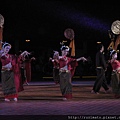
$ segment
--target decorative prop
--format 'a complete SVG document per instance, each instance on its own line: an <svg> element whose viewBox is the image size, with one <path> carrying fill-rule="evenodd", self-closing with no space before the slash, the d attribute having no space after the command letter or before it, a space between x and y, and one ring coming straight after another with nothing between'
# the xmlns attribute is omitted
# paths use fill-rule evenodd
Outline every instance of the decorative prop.
<svg viewBox="0 0 120 120"><path fill-rule="evenodd" d="M115 45L115 34L110 30L108 30L108 34L110 39L111 39L111 43L109 45L107 49L108 51L112 49L114 49Z"/></svg>
<svg viewBox="0 0 120 120"><path fill-rule="evenodd" d="M4 23L4 18L0 13L0 27L2 27Z"/></svg>
<svg viewBox="0 0 120 120"><path fill-rule="evenodd" d="M111 26L111 29L113 33L117 35L120 34L120 21L118 20L117 20L113 22Z"/></svg>
<svg viewBox="0 0 120 120"><path fill-rule="evenodd" d="M120 44L120 21L119 20L117 20L112 23L112 25L111 25L111 31L110 30L108 31L109 32L109 36L111 40L111 43L109 45L107 49L110 50L111 49L117 50L118 46ZM115 35L117 35L117 37L115 41ZM112 31L112 32L111 31Z"/></svg>
<svg viewBox="0 0 120 120"><path fill-rule="evenodd" d="M2 47L3 32L3 28L4 22L4 18L0 13L0 51Z"/></svg>
<svg viewBox="0 0 120 120"><path fill-rule="evenodd" d="M74 39L74 33L73 29L68 28L64 31L64 35L67 39L72 40Z"/></svg>
<svg viewBox="0 0 120 120"><path fill-rule="evenodd" d="M120 35L118 35L116 39L117 40L111 40L111 42L108 47L107 50L112 50L110 49L117 50L118 46L120 43Z"/></svg>
<svg viewBox="0 0 120 120"><path fill-rule="evenodd" d="M73 29L69 28L67 28L64 32L64 36L68 39L72 41L70 42L69 46L71 49L71 56L75 56L75 48L74 37L75 35Z"/></svg>

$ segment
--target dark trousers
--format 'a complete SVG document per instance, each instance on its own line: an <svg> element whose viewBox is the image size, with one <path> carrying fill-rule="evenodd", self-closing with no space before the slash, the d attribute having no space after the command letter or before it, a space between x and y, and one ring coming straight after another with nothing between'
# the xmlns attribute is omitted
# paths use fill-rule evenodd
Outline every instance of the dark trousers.
<svg viewBox="0 0 120 120"><path fill-rule="evenodd" d="M93 89L95 92L99 92L100 88L102 87L106 90L108 90L109 89L107 85L105 76L105 72L103 68L98 68L96 69L97 73L97 77L93 87Z"/></svg>
<svg viewBox="0 0 120 120"><path fill-rule="evenodd" d="M107 68L106 75L106 80L108 85L112 84L111 83L111 80L112 68L111 64L109 63Z"/></svg>

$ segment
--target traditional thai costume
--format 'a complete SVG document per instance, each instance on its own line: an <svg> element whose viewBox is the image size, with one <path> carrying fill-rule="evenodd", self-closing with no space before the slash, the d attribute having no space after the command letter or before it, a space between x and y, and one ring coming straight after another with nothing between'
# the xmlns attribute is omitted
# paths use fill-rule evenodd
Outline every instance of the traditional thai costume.
<svg viewBox="0 0 120 120"><path fill-rule="evenodd" d="M59 73L59 60L58 59L54 59L53 64L53 78L55 83L58 84L60 82Z"/></svg>
<svg viewBox="0 0 120 120"><path fill-rule="evenodd" d="M2 88L4 95L6 99L15 98L19 97L18 96L17 92L19 88L18 89L18 84L19 80L16 78L18 78L15 73L19 73L18 72L19 70L15 67L16 65L12 55L8 54L5 54L7 55L1 57L2 67L1 74L2 84ZM14 71L15 71L17 72L14 73Z"/></svg>
<svg viewBox="0 0 120 120"><path fill-rule="evenodd" d="M115 60L112 62L111 63L113 69L111 77L111 82L112 90L115 95L115 97L120 97L120 61L119 60Z"/></svg>
<svg viewBox="0 0 120 120"><path fill-rule="evenodd" d="M25 84L23 83L29 84L27 83L31 81L31 59L27 58L27 59L23 57L21 57L20 62L20 67L22 80L23 84Z"/></svg>
<svg viewBox="0 0 120 120"><path fill-rule="evenodd" d="M76 60L76 59L64 56L65 57L61 57L59 60L60 70L59 68L60 82L60 89L62 94L64 98L71 99L72 97L72 87L71 80L74 74L74 71L76 67L78 64Z"/></svg>

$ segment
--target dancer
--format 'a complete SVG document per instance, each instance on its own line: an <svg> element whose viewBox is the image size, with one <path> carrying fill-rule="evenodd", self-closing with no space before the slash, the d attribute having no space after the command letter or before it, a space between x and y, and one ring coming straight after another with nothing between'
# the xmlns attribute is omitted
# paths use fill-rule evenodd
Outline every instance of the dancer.
<svg viewBox="0 0 120 120"><path fill-rule="evenodd" d="M114 50L112 50L110 55L111 59L110 61L113 71L112 70L111 80L111 84L112 90L114 94L114 98L120 98L120 61L118 60L117 59L117 52Z"/></svg>
<svg viewBox="0 0 120 120"><path fill-rule="evenodd" d="M20 68L22 80L23 84L25 84L29 85L29 83L31 80L31 61L36 59L34 58L36 57L29 58L29 56L25 54L24 55L24 51L21 55L23 55L21 57L20 64ZM29 53L29 55L30 55L30 54Z"/></svg>
<svg viewBox="0 0 120 120"><path fill-rule="evenodd" d="M6 101L10 101L12 98L14 101L18 101L18 92L22 91L24 90L23 85L21 82L22 82L21 79L20 67L19 66L21 58L23 55L27 55L30 54L26 51L25 51L20 55L18 57L14 55L9 54L10 48L11 50L11 45L8 43L4 43L1 50L1 59L2 65L1 74L2 88L5 100Z"/></svg>
<svg viewBox="0 0 120 120"><path fill-rule="evenodd" d="M67 57L67 56L69 52L69 47L68 47L64 45L64 46L61 47L61 54L63 55L59 56L59 62L58 60L59 64L59 74L60 84L60 88L63 98L63 100L72 99L72 86L71 81L74 74L74 71L77 65L78 65L78 61L83 60L83 61L87 61L87 59L83 57L81 57L77 59L69 57Z"/></svg>
<svg viewBox="0 0 120 120"><path fill-rule="evenodd" d="M99 43L97 47L98 51L96 54L96 65L97 77L92 90L91 93L95 93L99 94L100 89L102 86L105 90L105 93L107 93L109 89L107 85L106 80L105 73L107 66L104 56L103 51L104 51L104 47L100 42L100 45Z"/></svg>
<svg viewBox="0 0 120 120"><path fill-rule="evenodd" d="M59 79L59 52L58 51L54 51L53 60L52 58L48 59L53 62L53 77L55 84L59 84L60 80Z"/></svg>

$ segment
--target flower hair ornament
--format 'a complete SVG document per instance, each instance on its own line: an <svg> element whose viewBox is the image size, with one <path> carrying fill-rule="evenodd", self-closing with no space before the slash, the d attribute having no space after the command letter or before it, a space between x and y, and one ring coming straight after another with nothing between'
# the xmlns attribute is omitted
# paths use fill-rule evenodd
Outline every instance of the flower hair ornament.
<svg viewBox="0 0 120 120"><path fill-rule="evenodd" d="M112 56L113 53L117 53L116 52L115 50L111 50L110 52L110 56Z"/></svg>
<svg viewBox="0 0 120 120"><path fill-rule="evenodd" d="M8 46L12 47L11 44L10 44L6 42L4 42L2 46L2 48L5 48L5 46Z"/></svg>
<svg viewBox="0 0 120 120"><path fill-rule="evenodd" d="M64 45L61 47L61 51L64 50L69 51L69 47Z"/></svg>

